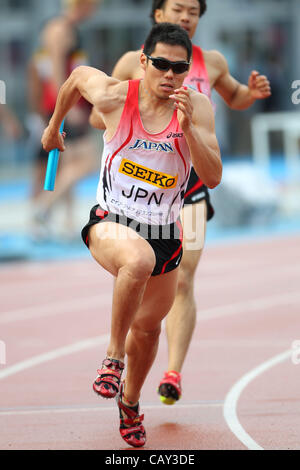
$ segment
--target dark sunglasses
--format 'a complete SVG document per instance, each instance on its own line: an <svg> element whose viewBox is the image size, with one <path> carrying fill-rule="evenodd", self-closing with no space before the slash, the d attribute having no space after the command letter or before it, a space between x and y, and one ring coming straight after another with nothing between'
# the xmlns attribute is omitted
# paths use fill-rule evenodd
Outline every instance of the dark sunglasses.
<svg viewBox="0 0 300 470"><path fill-rule="evenodd" d="M146 54L145 54L148 59L152 61L153 66L157 69L161 71L168 71L170 68L176 74L181 74L189 70L190 62L180 61L173 62L168 60L164 58L160 58L152 57Z"/></svg>

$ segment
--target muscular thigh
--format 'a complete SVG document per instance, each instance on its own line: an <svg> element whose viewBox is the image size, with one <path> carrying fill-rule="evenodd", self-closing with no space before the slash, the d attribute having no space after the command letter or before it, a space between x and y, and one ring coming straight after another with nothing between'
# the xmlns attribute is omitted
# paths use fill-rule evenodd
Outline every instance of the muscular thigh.
<svg viewBox="0 0 300 470"><path fill-rule="evenodd" d="M132 229L123 225L112 222L103 222L92 226L89 230L89 248L92 255L98 263L113 275L117 276L119 269L126 264L140 261L145 266L148 262L149 266L155 265L155 255L153 250L147 241L141 237Z"/></svg>

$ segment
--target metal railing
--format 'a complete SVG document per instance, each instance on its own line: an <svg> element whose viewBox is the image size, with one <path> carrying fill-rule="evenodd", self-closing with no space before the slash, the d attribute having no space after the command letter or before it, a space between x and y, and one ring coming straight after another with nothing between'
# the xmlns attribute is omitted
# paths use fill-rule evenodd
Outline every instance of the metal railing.
<svg viewBox="0 0 300 470"><path fill-rule="evenodd" d="M255 115L251 121L251 129L253 156L254 162L261 166L266 167L270 164L271 155L270 140L270 133L276 131L282 133L283 139L283 147L284 157L286 160L287 169L291 172L291 175L299 175L300 169L300 150L299 146L300 140L300 112L276 112L272 113L263 113Z"/></svg>

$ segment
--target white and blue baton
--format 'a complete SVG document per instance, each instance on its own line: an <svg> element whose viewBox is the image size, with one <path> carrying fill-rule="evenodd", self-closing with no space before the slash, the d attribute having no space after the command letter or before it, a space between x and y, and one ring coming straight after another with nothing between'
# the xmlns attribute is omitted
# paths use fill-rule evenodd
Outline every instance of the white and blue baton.
<svg viewBox="0 0 300 470"><path fill-rule="evenodd" d="M44 189L46 191L54 191L55 182L59 157L59 151L58 149L54 149L49 152L47 166L46 174L45 178ZM63 121L60 128L60 133L62 134L63 133L64 125L64 121Z"/></svg>

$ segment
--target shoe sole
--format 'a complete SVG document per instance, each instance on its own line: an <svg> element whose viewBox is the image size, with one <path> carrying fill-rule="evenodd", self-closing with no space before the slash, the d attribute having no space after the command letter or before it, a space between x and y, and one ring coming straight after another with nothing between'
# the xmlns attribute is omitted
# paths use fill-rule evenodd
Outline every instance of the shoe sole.
<svg viewBox="0 0 300 470"><path fill-rule="evenodd" d="M93 390L96 395L108 400L115 398L116 398L119 392L115 392L117 393L113 396L108 396L110 397L106 396L102 395L102 394L94 389L94 385L93 388Z"/></svg>
<svg viewBox="0 0 300 470"><path fill-rule="evenodd" d="M158 393L160 396L160 401L164 404L168 405L172 405L174 404L180 399L181 395L178 395L178 393L176 389L170 384L162 384L158 389Z"/></svg>
<svg viewBox="0 0 300 470"><path fill-rule="evenodd" d="M173 405L178 401L173 398L167 397L160 395L160 400L163 404L168 405Z"/></svg>

